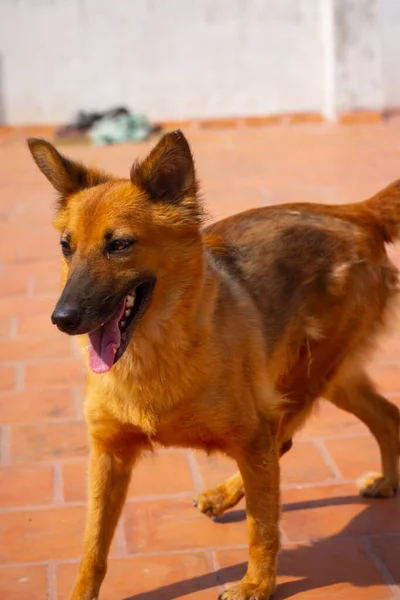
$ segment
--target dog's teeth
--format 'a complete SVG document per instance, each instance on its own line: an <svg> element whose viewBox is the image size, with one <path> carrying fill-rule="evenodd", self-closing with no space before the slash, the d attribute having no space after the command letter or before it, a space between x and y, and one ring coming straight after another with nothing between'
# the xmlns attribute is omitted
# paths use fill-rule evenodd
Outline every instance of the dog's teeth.
<svg viewBox="0 0 400 600"><path fill-rule="evenodd" d="M126 318L127 317L130 315L131 311L131 309L129 308L127 310L126 308L124 315L125 313Z"/></svg>
<svg viewBox="0 0 400 600"><path fill-rule="evenodd" d="M121 321L121 327L125 327L126 323L125 319L124 321Z"/></svg>
<svg viewBox="0 0 400 600"><path fill-rule="evenodd" d="M127 308L131 308L133 306L134 302L134 296L130 295L128 295L126 299L126 306Z"/></svg>

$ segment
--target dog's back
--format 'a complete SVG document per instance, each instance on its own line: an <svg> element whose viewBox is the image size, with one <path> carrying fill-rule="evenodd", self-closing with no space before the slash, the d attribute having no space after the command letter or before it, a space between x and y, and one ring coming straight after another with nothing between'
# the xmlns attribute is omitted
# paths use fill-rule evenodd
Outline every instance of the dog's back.
<svg viewBox="0 0 400 600"><path fill-rule="evenodd" d="M387 317L391 301L397 292L398 272L386 255L385 236L378 221L366 205L360 204L351 206L334 206L303 204L283 205L252 210L233 216L206 229L210 250L218 266L242 285L243 293L249 295L260 314L264 328L265 343L277 386L286 397L303 403L320 395L341 368L344 360L359 354L365 361L366 351Z"/></svg>

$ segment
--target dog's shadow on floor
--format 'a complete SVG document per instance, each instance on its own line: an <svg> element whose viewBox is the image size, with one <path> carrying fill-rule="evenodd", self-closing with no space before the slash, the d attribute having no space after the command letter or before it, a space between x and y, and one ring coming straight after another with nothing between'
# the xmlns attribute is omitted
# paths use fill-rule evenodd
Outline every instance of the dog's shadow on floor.
<svg viewBox="0 0 400 600"><path fill-rule="evenodd" d="M298 594L331 585L348 583L357 588L366 588L384 583L382 575L372 562L368 545L364 545L359 532L369 532L371 519L377 517L377 510L385 511L385 501L372 500L368 501L357 496L343 496L341 497L301 502L283 506L283 512L311 509L317 507L347 505L365 505L365 509L351 520L344 529L335 536L283 549L280 553L278 575L286 581L278 584L272 600L290 599ZM247 563L243 562L213 572L174 583L151 591L133 595L122 600L174 600L187 597L194 592L224 585L238 580L244 575ZM235 510L226 514L218 521L222 524L244 521L246 517L244 510ZM387 582L400 585L400 574L395 581ZM334 567L340 563L339 568Z"/></svg>

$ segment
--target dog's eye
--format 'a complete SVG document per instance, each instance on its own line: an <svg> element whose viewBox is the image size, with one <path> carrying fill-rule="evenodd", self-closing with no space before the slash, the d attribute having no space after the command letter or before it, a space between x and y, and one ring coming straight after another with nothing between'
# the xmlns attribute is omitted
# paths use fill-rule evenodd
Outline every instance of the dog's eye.
<svg viewBox="0 0 400 600"><path fill-rule="evenodd" d="M107 248L107 252L110 254L115 253L119 253L123 252L127 250L132 246L134 242L133 240L123 239L117 239L111 242L110 242Z"/></svg>
<svg viewBox="0 0 400 600"><path fill-rule="evenodd" d="M62 249L62 252L65 257L70 257L72 253L72 250L70 244L67 240L61 240L60 244Z"/></svg>

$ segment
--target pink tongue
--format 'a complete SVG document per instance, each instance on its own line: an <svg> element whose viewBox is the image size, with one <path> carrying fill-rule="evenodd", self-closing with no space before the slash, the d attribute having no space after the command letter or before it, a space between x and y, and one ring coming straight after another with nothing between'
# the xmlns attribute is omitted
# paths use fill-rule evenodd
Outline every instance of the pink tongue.
<svg viewBox="0 0 400 600"><path fill-rule="evenodd" d="M94 373L99 374L108 372L113 367L115 353L114 350L118 349L121 343L121 336L119 326L119 322L125 310L125 299L118 308L117 312L101 327L89 334L89 364L90 368Z"/></svg>

